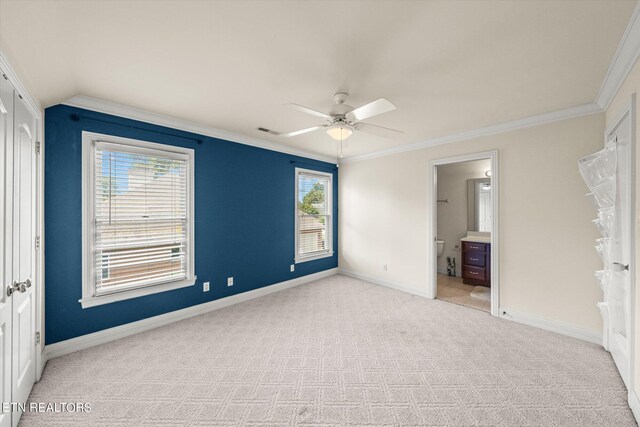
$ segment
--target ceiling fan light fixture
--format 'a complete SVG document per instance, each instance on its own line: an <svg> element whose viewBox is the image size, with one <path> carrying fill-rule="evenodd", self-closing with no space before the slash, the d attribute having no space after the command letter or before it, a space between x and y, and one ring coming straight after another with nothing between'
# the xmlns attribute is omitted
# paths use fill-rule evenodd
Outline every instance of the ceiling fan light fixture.
<svg viewBox="0 0 640 427"><path fill-rule="evenodd" d="M350 126L343 124L337 124L327 129L327 134L332 138L338 141L345 140L353 134L353 130Z"/></svg>

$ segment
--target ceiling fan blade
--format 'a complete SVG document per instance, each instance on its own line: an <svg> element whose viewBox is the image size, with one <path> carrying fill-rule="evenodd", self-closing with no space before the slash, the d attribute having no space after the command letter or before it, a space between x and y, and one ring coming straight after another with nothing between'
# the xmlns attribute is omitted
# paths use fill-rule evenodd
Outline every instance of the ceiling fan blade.
<svg viewBox="0 0 640 427"><path fill-rule="evenodd" d="M405 133L399 130L394 129L362 122L356 124L355 128L356 130L387 138L392 138L397 137Z"/></svg>
<svg viewBox="0 0 640 427"><path fill-rule="evenodd" d="M361 121L374 116L397 109L393 103L384 98L380 98L376 100L358 108L357 108L346 114L346 118L350 121Z"/></svg>
<svg viewBox="0 0 640 427"><path fill-rule="evenodd" d="M321 126L316 126L292 132L279 134L279 136L286 137L291 137L315 131L327 127L326 125L319 125Z"/></svg>
<svg viewBox="0 0 640 427"><path fill-rule="evenodd" d="M327 114L314 110L310 108L299 105L297 104L292 103L288 104L285 104L301 112L325 119L331 119L331 116Z"/></svg>

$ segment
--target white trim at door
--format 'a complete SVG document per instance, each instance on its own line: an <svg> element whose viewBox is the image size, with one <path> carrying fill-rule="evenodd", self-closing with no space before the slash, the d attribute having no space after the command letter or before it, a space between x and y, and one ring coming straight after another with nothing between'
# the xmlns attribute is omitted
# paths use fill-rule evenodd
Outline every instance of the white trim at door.
<svg viewBox="0 0 640 427"><path fill-rule="evenodd" d="M43 116L41 105L32 97L30 95L18 77L15 71L11 66L4 53L0 50L0 69L7 79L17 91L25 102L29 110L36 118L40 122Z"/></svg>
<svg viewBox="0 0 640 427"><path fill-rule="evenodd" d="M437 166L477 160L490 160L491 164L492 177L491 193L493 214L491 238L491 314L497 317L499 313L499 196L499 177L498 150L489 151L433 160L429 162L428 188L427 201L427 211L430 216L427 239L427 263L429 269L427 288L427 296L432 299L436 299L437 291L437 265L435 240L437 235Z"/></svg>

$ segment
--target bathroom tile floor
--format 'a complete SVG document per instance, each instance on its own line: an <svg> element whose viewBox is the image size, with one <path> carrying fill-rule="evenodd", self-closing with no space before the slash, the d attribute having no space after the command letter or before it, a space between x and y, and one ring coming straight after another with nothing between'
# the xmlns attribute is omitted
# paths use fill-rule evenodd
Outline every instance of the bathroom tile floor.
<svg viewBox="0 0 640 427"><path fill-rule="evenodd" d="M437 274L437 298L445 301L488 312L490 312L490 301L486 301L471 297L470 294L473 290L474 286L463 284L461 277L453 277L442 274Z"/></svg>

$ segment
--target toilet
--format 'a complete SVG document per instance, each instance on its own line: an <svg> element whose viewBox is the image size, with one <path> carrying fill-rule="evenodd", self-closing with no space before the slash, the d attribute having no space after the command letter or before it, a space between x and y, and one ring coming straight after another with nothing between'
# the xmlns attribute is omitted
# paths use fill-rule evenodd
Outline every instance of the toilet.
<svg viewBox="0 0 640 427"><path fill-rule="evenodd" d="M444 249L444 240L437 240L437 255L438 257L442 256Z"/></svg>

